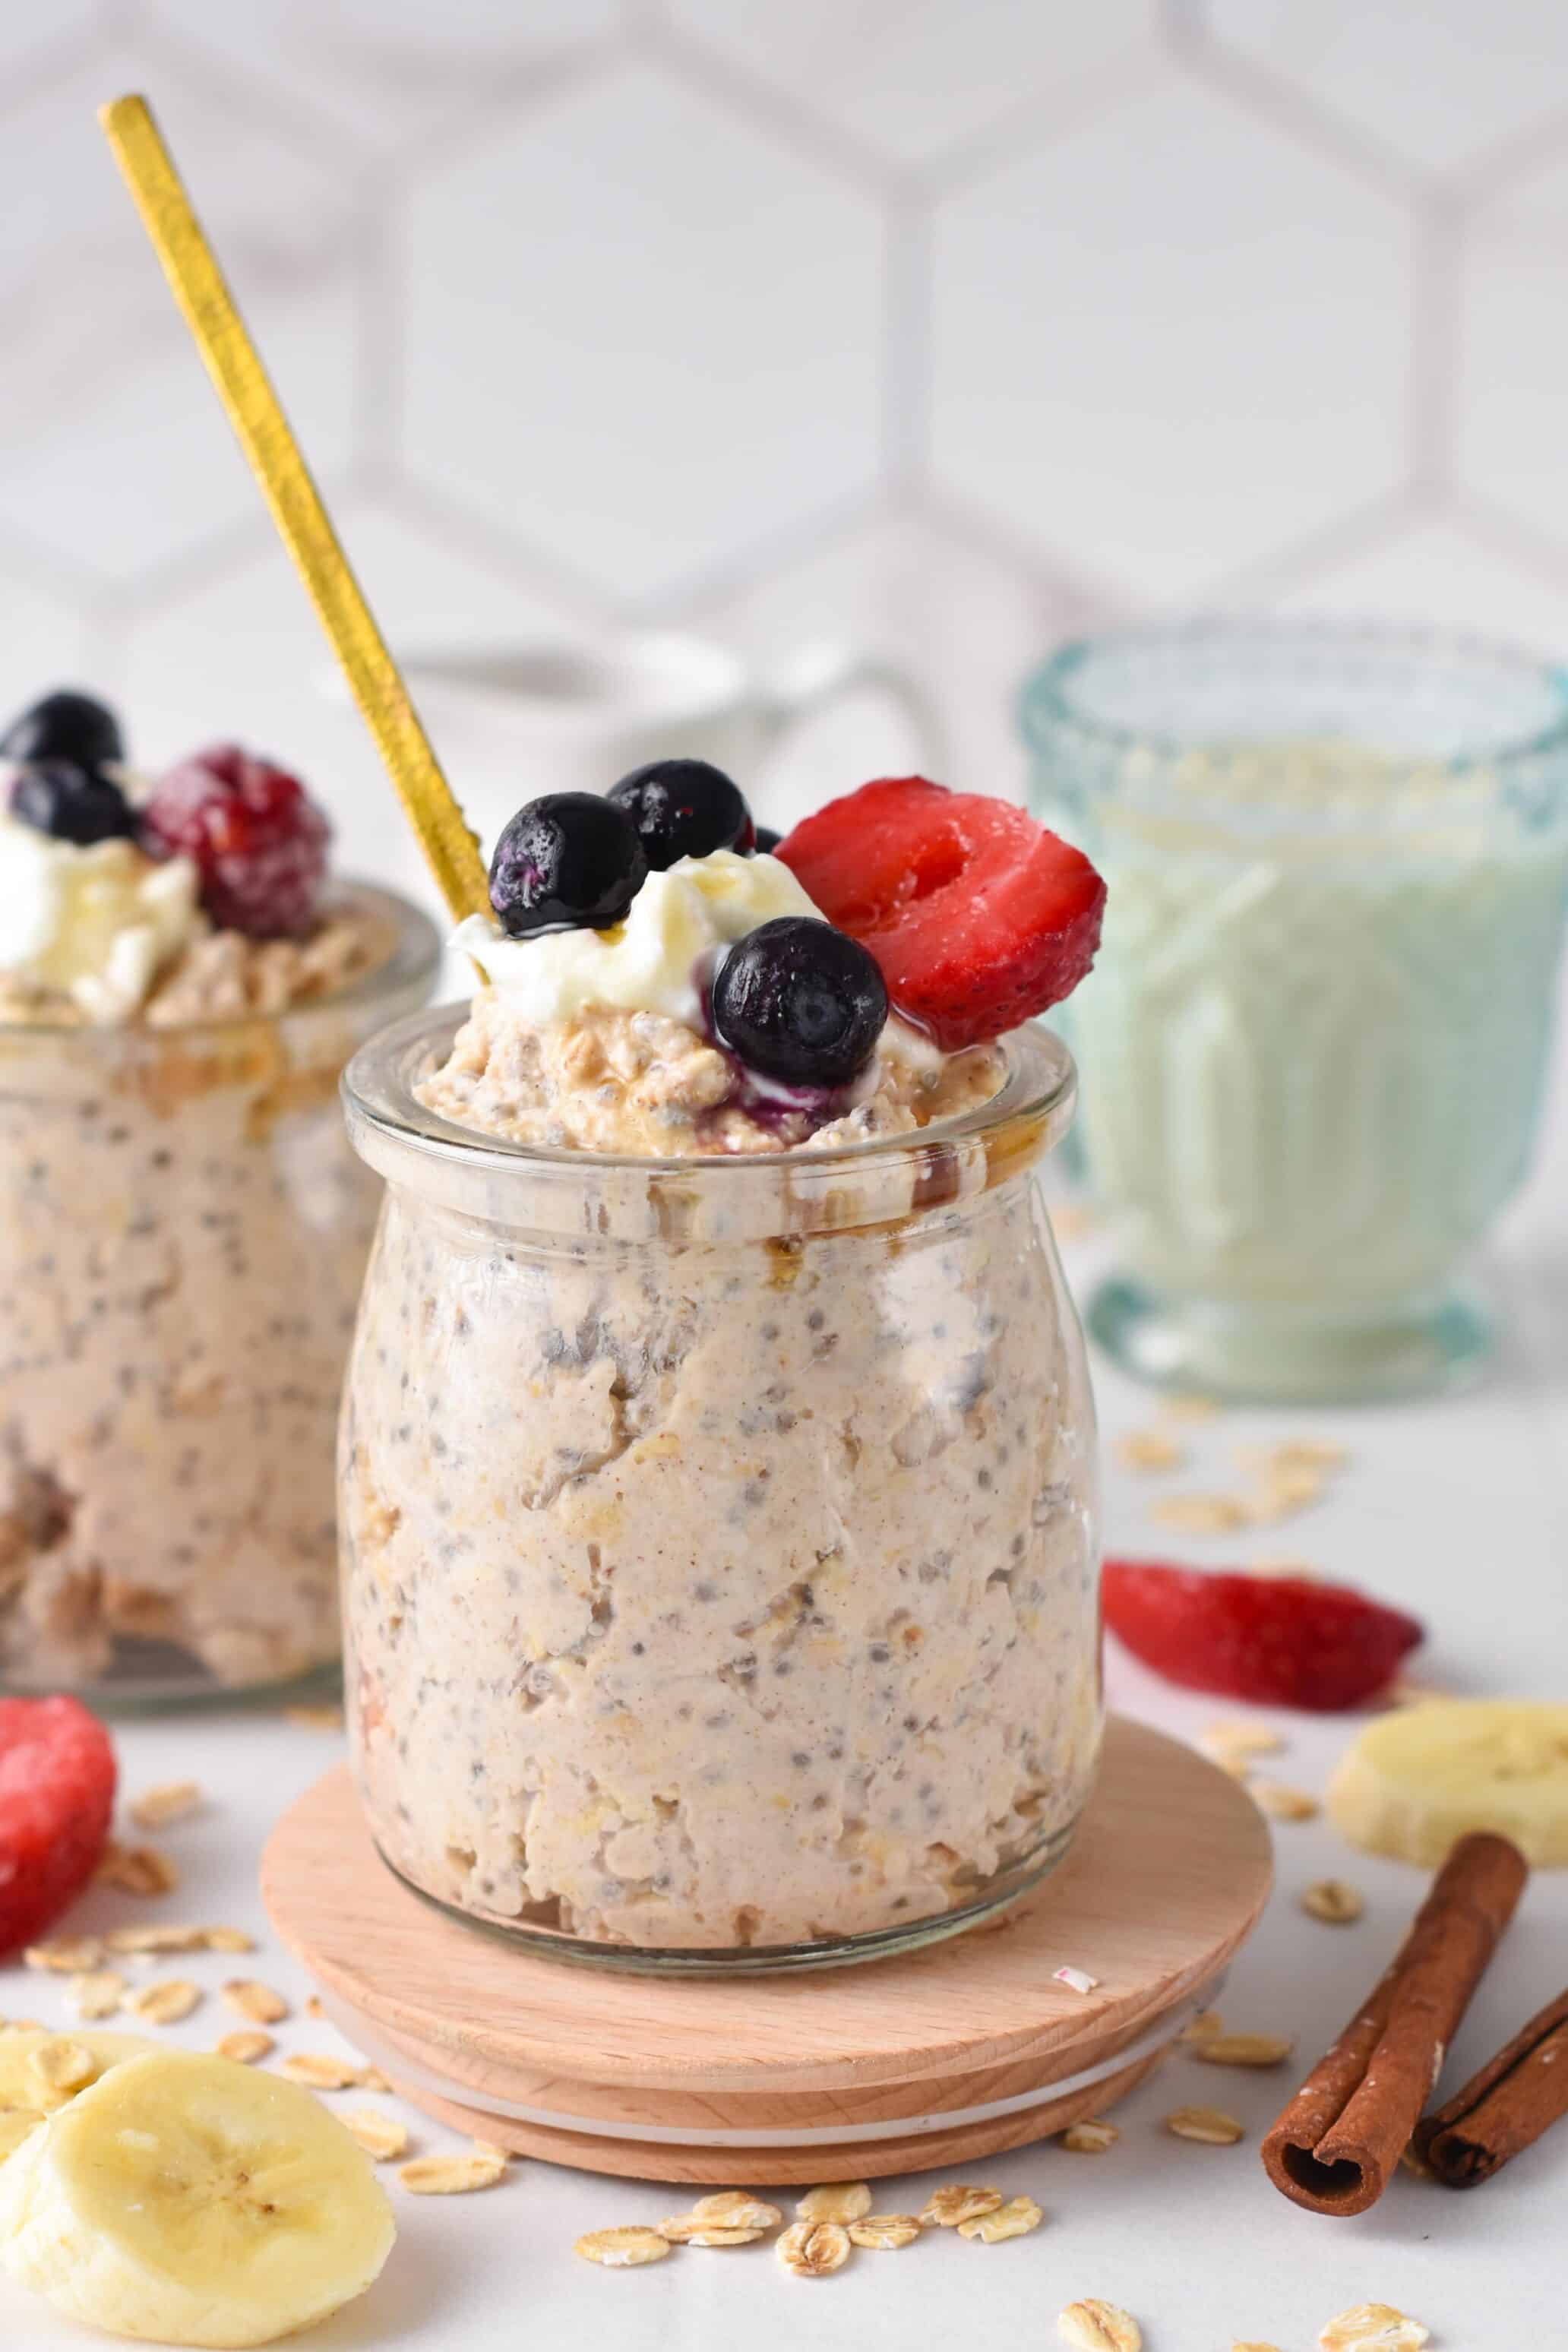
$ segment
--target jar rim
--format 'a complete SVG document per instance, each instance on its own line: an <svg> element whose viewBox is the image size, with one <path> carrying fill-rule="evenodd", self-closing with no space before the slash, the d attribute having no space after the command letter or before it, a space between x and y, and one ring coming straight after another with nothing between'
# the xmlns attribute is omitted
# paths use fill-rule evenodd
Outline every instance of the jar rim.
<svg viewBox="0 0 1568 2352"><path fill-rule="evenodd" d="M998 1166L1033 1160L1054 1146L1070 1124L1078 1087L1074 1057L1056 1033L1031 1023L1001 1041L1007 1070L999 1090L976 1106L911 1132L870 1137L816 1150L809 1143L788 1150L743 1154L637 1155L537 1145L482 1133L444 1118L419 1102L412 1087L446 1053L469 1009L462 1003L424 1009L380 1031L353 1055L342 1074L342 1091L351 1135L359 1146L360 1130L368 1130L395 1150L504 1179L508 1173L578 1185L593 1176L638 1180L651 1193L668 1187L689 1197L695 1184L777 1188L782 1176L816 1189L874 1170L923 1167L977 1142Z"/></svg>
<svg viewBox="0 0 1568 2352"><path fill-rule="evenodd" d="M1138 753L1173 763L1205 751L1217 763L1226 750L1226 742L1125 724L1091 709L1076 691L1085 667L1100 655L1151 651L1211 653L1230 643L1299 650L1304 657L1352 656L1362 663L1428 662L1435 667L1466 665L1494 671L1500 682L1515 688L1532 685L1557 706L1556 714L1541 726L1499 730L1498 736L1447 753L1412 750L1379 752L1390 775L1420 775L1430 789L1435 771L1455 790L1474 793L1479 784L1506 796L1520 768L1568 753L1568 670L1526 649L1484 634L1350 617L1279 615L1220 611L1068 639L1028 673L1018 693L1018 719L1025 740L1037 753L1058 747L1064 734L1092 751L1124 755Z"/></svg>
<svg viewBox="0 0 1568 2352"><path fill-rule="evenodd" d="M334 883L327 908L360 908L384 918L395 934L390 955L327 994L307 997L273 1013L254 1010L186 1022L153 1024L138 1021L110 1024L71 1024L0 1019L0 1041L13 1054L28 1045L49 1050L80 1053L123 1051L128 1040L174 1047L197 1047L205 1041L219 1045L259 1023L287 1028L336 1016L416 988L426 989L439 967L444 950L441 932L428 913L415 901L384 886L348 876Z"/></svg>

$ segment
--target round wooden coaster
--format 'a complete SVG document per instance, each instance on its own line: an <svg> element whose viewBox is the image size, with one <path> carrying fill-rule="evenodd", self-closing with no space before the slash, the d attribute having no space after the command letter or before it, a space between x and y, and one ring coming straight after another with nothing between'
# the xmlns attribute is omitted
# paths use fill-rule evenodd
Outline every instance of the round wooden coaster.
<svg viewBox="0 0 1568 2352"><path fill-rule="evenodd" d="M327 1775L282 1817L262 1857L262 1894L278 1933L319 1980L332 2017L411 2101L464 2130L572 2167L643 2178L715 2183L875 2177L952 2163L1039 2138L1108 2105L1140 2081L1205 2000L1259 1916L1272 1880L1268 1826L1240 1786L1199 1754L1144 1727L1117 1718L1110 1725L1100 1785L1069 1855L1047 1881L1001 1916L947 1942L861 1966L804 1975L665 1979L563 1965L509 1947L419 1901L380 1862L363 1823L346 1765ZM1054 1978L1064 1965L1096 1980L1086 1994Z"/></svg>

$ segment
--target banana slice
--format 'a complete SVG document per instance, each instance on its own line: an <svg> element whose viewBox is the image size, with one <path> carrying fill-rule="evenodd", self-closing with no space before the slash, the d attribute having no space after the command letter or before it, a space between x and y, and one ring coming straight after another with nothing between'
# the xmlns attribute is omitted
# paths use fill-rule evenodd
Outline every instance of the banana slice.
<svg viewBox="0 0 1568 2352"><path fill-rule="evenodd" d="M1434 1867L1443 1861L1455 1840L1469 1831L1490 1830L1510 1838L1535 1866L1568 1866L1568 1704L1542 1701L1458 1699L1435 1701L1376 1719L1361 1733L1342 1759L1327 1795L1331 1817L1350 1842L1368 1851Z"/></svg>
<svg viewBox="0 0 1568 2352"><path fill-rule="evenodd" d="M344 2127L304 2088L219 2057L161 2049L113 2067L59 2109L0 2167L0 2267L70 2316L118 2335L186 2346L225 2347L260 2345L319 2320L365 2289L380 2272L395 2236L391 2208L367 2157Z"/></svg>
<svg viewBox="0 0 1568 2352"><path fill-rule="evenodd" d="M147 2037L107 2032L51 2032L28 2029L0 2032L0 2162L12 2154L41 2122L114 2066L153 2050L156 2045Z"/></svg>

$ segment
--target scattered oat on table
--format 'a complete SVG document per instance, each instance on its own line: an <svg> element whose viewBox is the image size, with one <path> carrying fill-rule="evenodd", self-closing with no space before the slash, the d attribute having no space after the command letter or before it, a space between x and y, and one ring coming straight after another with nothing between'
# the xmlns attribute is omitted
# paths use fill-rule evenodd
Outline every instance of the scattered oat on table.
<svg viewBox="0 0 1568 2352"><path fill-rule="evenodd" d="M1121 2136L1119 2127L1105 2119L1088 2117L1079 2120L1069 2126L1059 2136L1061 2147L1076 2154L1098 2155L1106 2152L1118 2142Z"/></svg>
<svg viewBox="0 0 1568 2352"><path fill-rule="evenodd" d="M677 2229L742 2229L760 2233L778 2225L784 2219L782 2210L744 2190L728 2189L712 2192L698 2199L687 2213L658 2225L661 2234L673 2237Z"/></svg>
<svg viewBox="0 0 1568 2352"><path fill-rule="evenodd" d="M1195 1535L1232 1531L1252 1523L1257 1516L1251 1504L1237 1497L1216 1495L1173 1495L1159 1496L1150 1506L1150 1517L1173 1530Z"/></svg>
<svg viewBox="0 0 1568 2352"><path fill-rule="evenodd" d="M197 1810L202 1802L202 1792L196 1781L185 1780L157 1785L146 1790L129 1806L130 1818L140 1829L155 1830L184 1817Z"/></svg>
<svg viewBox="0 0 1568 2352"><path fill-rule="evenodd" d="M178 2022L192 2013L203 1998L201 1990L195 1983L185 1979L163 1979L133 1990L125 1997L123 2006L126 2011L143 2021L157 2024Z"/></svg>
<svg viewBox="0 0 1568 2352"><path fill-rule="evenodd" d="M271 1987L257 1979L240 1978L227 1980L221 1986L220 1998L233 2011L257 2025L270 2025L285 2020L290 2011L288 2001Z"/></svg>
<svg viewBox="0 0 1568 2352"><path fill-rule="evenodd" d="M1163 1473L1183 1467L1186 1458L1186 1449L1181 1442L1167 1432L1157 1429L1144 1429L1127 1432L1116 1442L1116 1454L1124 1467L1138 1473Z"/></svg>
<svg viewBox="0 0 1568 2352"><path fill-rule="evenodd" d="M760 2228L736 2227L710 2224L686 2226L680 2238L677 2241L700 2249L717 2249L739 2247L758 2242L766 2233Z"/></svg>
<svg viewBox="0 0 1568 2352"><path fill-rule="evenodd" d="M397 2177L402 2186L412 2195L446 2195L468 2193L488 2189L501 2181L508 2166L493 2158L453 2155L421 2158L401 2166Z"/></svg>
<svg viewBox="0 0 1568 2352"><path fill-rule="evenodd" d="M1206 2009L1197 2012L1180 2032L1176 2038L1178 2043L1187 2046L1205 2041L1224 2032L1225 2029L1222 2015L1217 2010Z"/></svg>
<svg viewBox="0 0 1568 2352"><path fill-rule="evenodd" d="M367 2064L359 2069L356 2079L358 2086L363 2089L386 2095L393 2095L395 2087L381 2069L374 2064Z"/></svg>
<svg viewBox="0 0 1568 2352"><path fill-rule="evenodd" d="M27 2056L27 2072L46 2092L72 2092L89 2083L95 2073L95 2062L89 2049L68 2037L56 2037L44 2042Z"/></svg>
<svg viewBox="0 0 1568 2352"><path fill-rule="evenodd" d="M259 2063L271 2053L276 2045L274 2037L267 2032L255 2030L238 2030L224 2034L215 2045L216 2053L235 2063L251 2064Z"/></svg>
<svg viewBox="0 0 1568 2352"><path fill-rule="evenodd" d="M674 2250L669 2241L652 2230L632 2224L593 2231L576 2239L574 2251L583 2258L605 2267L637 2267L662 2260ZM405 2173L416 2168L405 2167Z"/></svg>
<svg viewBox="0 0 1568 2352"><path fill-rule="evenodd" d="M343 2116L342 2121L359 2144L374 2161L381 2162L401 2158L406 2154L409 2137L406 2126L400 2120L374 2110L355 2110Z"/></svg>
<svg viewBox="0 0 1568 2352"><path fill-rule="evenodd" d="M1237 2339L1231 2346L1230 2352L1279 2352L1279 2347L1272 2344L1260 2340L1249 2339L1244 2340Z"/></svg>
<svg viewBox="0 0 1568 2352"><path fill-rule="evenodd" d="M126 1988L126 1979L115 1970L100 1969L77 1975L70 1979L67 1996L77 2013L84 2021L100 2021L114 2015L119 2009Z"/></svg>
<svg viewBox="0 0 1568 2352"><path fill-rule="evenodd" d="M1218 1417L1222 1409L1217 1400L1202 1392L1174 1391L1164 1395L1160 1402L1160 1411L1168 1418L1184 1422L1206 1422Z"/></svg>
<svg viewBox="0 0 1568 2352"><path fill-rule="evenodd" d="M861 2219L870 2212L873 2200L869 2186L863 2182L838 2182L810 2188L796 2202L795 2212L803 2221L844 2223Z"/></svg>
<svg viewBox="0 0 1568 2352"><path fill-rule="evenodd" d="M988 2243L1000 2242L1031 2232L1044 2222L1044 2211L1031 2197L1021 2193L987 2213L966 2220L958 2225L959 2235L967 2240L976 2240Z"/></svg>
<svg viewBox="0 0 1568 2352"><path fill-rule="evenodd" d="M1099 2298L1086 2298L1068 2305L1058 2315L1058 2326L1062 2338L1078 2352L1142 2352L1142 2337L1135 2319L1121 2307Z"/></svg>
<svg viewBox="0 0 1568 2352"><path fill-rule="evenodd" d="M921 2224L917 2217L906 2214L874 2214L847 2225L847 2233L854 2245L873 2251L900 2250L912 2243L921 2233Z"/></svg>
<svg viewBox="0 0 1568 2352"><path fill-rule="evenodd" d="M1297 1438L1281 1442L1269 1448L1265 1457L1265 1470L1269 1475L1296 1470L1331 1471L1343 1468L1350 1461L1350 1448L1338 1441Z"/></svg>
<svg viewBox="0 0 1568 2352"><path fill-rule="evenodd" d="M136 1896L153 1898L173 1892L179 1884L179 1874L172 1859L156 1847L145 1844L127 1846L111 1838L107 1845L95 1874L98 1881Z"/></svg>
<svg viewBox="0 0 1568 2352"><path fill-rule="evenodd" d="M1364 1915L1364 1899L1357 1888L1344 1881L1331 1878L1314 1882L1304 1890L1300 1897L1300 1908L1314 1918L1331 1925L1352 1924Z"/></svg>
<svg viewBox="0 0 1568 2352"><path fill-rule="evenodd" d="M1260 1780L1250 1782L1250 1792L1259 1810L1273 1819L1288 1822L1301 1822L1316 1817L1321 1810L1318 1799L1308 1792L1288 1784L1269 1780Z"/></svg>
<svg viewBox="0 0 1568 2352"><path fill-rule="evenodd" d="M1164 2128L1180 2138L1214 2146L1233 2145L1245 2138L1245 2127L1237 2118L1217 2108L1203 2105L1190 2105L1174 2110L1164 2117Z"/></svg>
<svg viewBox="0 0 1568 2352"><path fill-rule="evenodd" d="M104 1939L110 1951L117 1955L169 1955L209 1948L207 1929L196 1926L152 1924L110 1929Z"/></svg>
<svg viewBox="0 0 1568 2352"><path fill-rule="evenodd" d="M255 1938L247 1931L230 1927L220 1926L205 1928L201 1932L204 1948L212 1951L234 1954L247 1953L256 1949Z"/></svg>
<svg viewBox="0 0 1568 2352"><path fill-rule="evenodd" d="M1417 2352L1428 2342L1429 2331L1420 2323L1385 2304L1367 2303L1351 2307L1325 2324L1317 2339L1322 2352Z"/></svg>
<svg viewBox="0 0 1568 2352"><path fill-rule="evenodd" d="M312 1993L307 1997L304 2006L304 2013L310 2019L320 2021L324 2020L326 2014L324 2006L319 1995Z"/></svg>
<svg viewBox="0 0 1568 2352"><path fill-rule="evenodd" d="M840 2270L848 2260L853 2247L847 2229L837 2221L800 2220L786 2229L776 2242L778 2260L792 2274L805 2277L822 2277Z"/></svg>
<svg viewBox="0 0 1568 2352"><path fill-rule="evenodd" d="M98 1937L86 1936L56 1939L27 1947L22 1954L24 1965L31 1970L79 1975L98 1969L105 1956L105 1941Z"/></svg>
<svg viewBox="0 0 1568 2352"><path fill-rule="evenodd" d="M494 2142L476 2137L470 2143L471 2152L482 2158L499 2162L504 2166L510 2165L512 2160L512 2152Z"/></svg>
<svg viewBox="0 0 1568 2352"><path fill-rule="evenodd" d="M937 2189L931 2193L919 2217L922 2223L945 2228L956 2228L963 2222L999 2209L1004 2201L1002 2193L994 2188L964 2184L955 2184Z"/></svg>
<svg viewBox="0 0 1568 2352"><path fill-rule="evenodd" d="M1052 1972L1054 1980L1082 1995L1088 1995L1099 1987L1100 1980L1085 1971L1075 1967L1062 1966Z"/></svg>
<svg viewBox="0 0 1568 2352"><path fill-rule="evenodd" d="M315 2090L337 2090L365 2087L364 2070L356 2063L330 2055L310 2053L295 2053L282 2059L278 2071L291 2080Z"/></svg>
<svg viewBox="0 0 1568 2352"><path fill-rule="evenodd" d="M1282 2064L1291 2054L1295 2046L1293 2038L1258 2032L1221 2032L1201 2038L1190 2044L1192 2056L1206 2063L1241 2068L1266 2068Z"/></svg>
<svg viewBox="0 0 1568 2352"><path fill-rule="evenodd" d="M1212 1757L1239 1756L1251 1757L1280 1753L1286 1747L1285 1738L1270 1725L1237 1718L1223 1718L1211 1723L1200 1736L1200 1745L1205 1752Z"/></svg>

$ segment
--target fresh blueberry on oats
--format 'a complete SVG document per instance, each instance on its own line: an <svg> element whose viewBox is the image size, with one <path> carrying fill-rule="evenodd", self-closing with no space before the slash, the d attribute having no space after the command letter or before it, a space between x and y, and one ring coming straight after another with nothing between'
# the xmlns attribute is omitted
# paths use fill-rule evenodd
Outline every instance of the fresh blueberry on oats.
<svg viewBox="0 0 1568 2352"><path fill-rule="evenodd" d="M568 792L543 795L520 808L500 834L489 871L489 901L504 932L514 938L561 927L606 929L623 919L647 875L648 863L636 825L625 807L594 794Z"/></svg>
<svg viewBox="0 0 1568 2352"><path fill-rule="evenodd" d="M670 759L651 763L629 773L610 789L609 800L626 813L638 833L649 870L664 871L684 856L700 857L723 848L749 855L754 844L754 829L749 806L738 787L723 772L703 760Z"/></svg>
<svg viewBox="0 0 1568 2352"><path fill-rule="evenodd" d="M847 1084L868 1066L889 1013L886 988L874 958L858 942L818 919L790 916L769 920L743 937L720 966L711 989L712 1020L719 1039L752 1069L794 1086L835 1087Z"/></svg>
<svg viewBox="0 0 1568 2352"><path fill-rule="evenodd" d="M105 776L92 773L60 757L24 765L16 773L10 791L10 813L22 823L57 839L85 846L108 839L132 836L137 829L137 816L119 785Z"/></svg>
<svg viewBox="0 0 1568 2352"><path fill-rule="evenodd" d="M70 688L48 693L18 715L0 739L0 757L26 764L61 761L85 771L124 760L124 742L118 719L110 708L91 696Z"/></svg>

